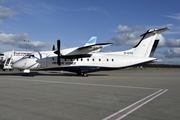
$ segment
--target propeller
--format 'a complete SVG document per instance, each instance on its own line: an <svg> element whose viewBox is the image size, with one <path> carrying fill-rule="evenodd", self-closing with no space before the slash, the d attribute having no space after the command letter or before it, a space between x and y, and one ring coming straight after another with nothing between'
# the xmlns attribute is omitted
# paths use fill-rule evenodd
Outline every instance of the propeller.
<svg viewBox="0 0 180 120"><path fill-rule="evenodd" d="M61 64L61 62L60 55L61 57L60 50L60 44L61 44L60 40L61 39L57 40L57 49L58 49L56 53L57 53L58 57L57 58L57 63L60 67Z"/></svg>

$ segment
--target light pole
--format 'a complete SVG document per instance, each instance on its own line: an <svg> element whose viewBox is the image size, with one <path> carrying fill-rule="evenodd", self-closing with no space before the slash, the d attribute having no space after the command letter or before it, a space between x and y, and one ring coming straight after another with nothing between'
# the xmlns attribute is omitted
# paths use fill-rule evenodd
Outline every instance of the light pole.
<svg viewBox="0 0 180 120"><path fill-rule="evenodd" d="M29 40L24 40L25 43L26 41L26 52L27 50L27 42L29 42Z"/></svg>

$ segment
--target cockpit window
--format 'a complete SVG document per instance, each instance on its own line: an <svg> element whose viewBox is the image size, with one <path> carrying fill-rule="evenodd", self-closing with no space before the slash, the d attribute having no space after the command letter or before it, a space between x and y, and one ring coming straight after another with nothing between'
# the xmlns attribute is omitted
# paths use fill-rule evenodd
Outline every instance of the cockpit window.
<svg viewBox="0 0 180 120"><path fill-rule="evenodd" d="M33 58L35 58L35 56L31 54L29 54L25 55L22 59Z"/></svg>
<svg viewBox="0 0 180 120"><path fill-rule="evenodd" d="M0 53L0 56L4 56L5 55Z"/></svg>

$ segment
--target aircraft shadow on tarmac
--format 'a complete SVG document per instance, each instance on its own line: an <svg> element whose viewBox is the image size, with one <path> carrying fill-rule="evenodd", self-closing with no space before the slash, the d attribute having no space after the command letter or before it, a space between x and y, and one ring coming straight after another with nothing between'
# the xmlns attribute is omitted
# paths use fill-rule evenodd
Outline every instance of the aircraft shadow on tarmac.
<svg viewBox="0 0 180 120"><path fill-rule="evenodd" d="M23 75L23 73L22 72L14 71L3 71L1 72L0 70L0 77L1 75L6 76L21 76L28 77L43 76L68 76L66 77L71 76L75 76L80 77L82 76L78 76L74 73L64 72L66 73L54 72L48 72L50 71L46 72L46 71L42 73L42 72L35 71L31 71L28 76ZM90 76L108 76L108 74L98 73L93 73L95 74L92 73L87 74Z"/></svg>

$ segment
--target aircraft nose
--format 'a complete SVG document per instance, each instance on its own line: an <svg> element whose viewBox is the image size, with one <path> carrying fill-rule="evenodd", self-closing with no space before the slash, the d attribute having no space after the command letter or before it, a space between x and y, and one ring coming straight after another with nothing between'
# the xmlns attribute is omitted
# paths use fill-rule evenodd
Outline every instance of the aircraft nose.
<svg viewBox="0 0 180 120"><path fill-rule="evenodd" d="M18 66L17 62L16 62L12 64L11 67L17 69L18 69L19 64Z"/></svg>
<svg viewBox="0 0 180 120"><path fill-rule="evenodd" d="M23 63L18 61L14 63L13 63L11 67L17 69L22 69L22 67Z"/></svg>

